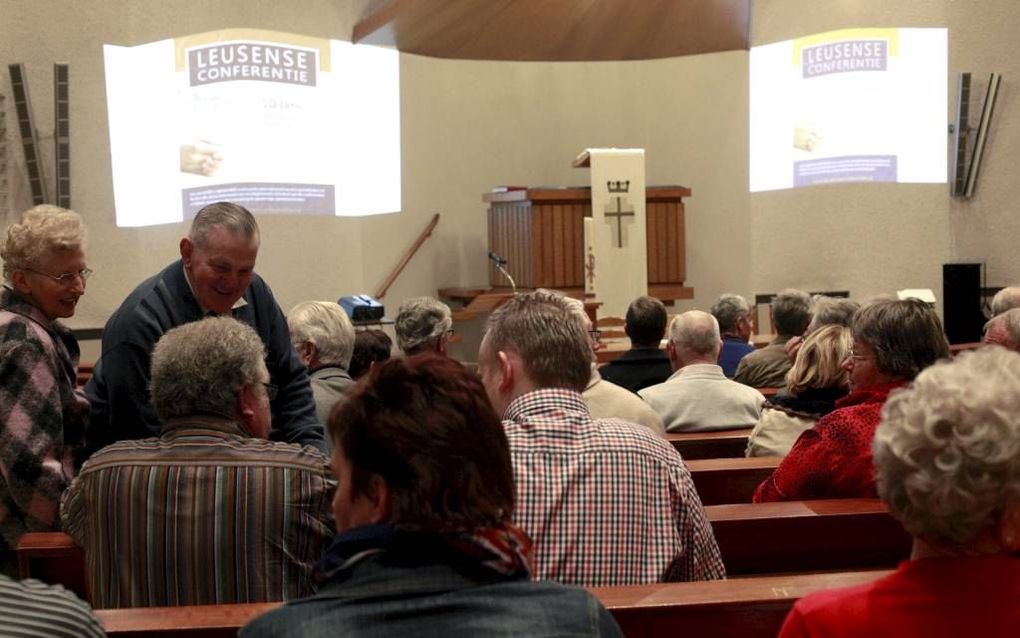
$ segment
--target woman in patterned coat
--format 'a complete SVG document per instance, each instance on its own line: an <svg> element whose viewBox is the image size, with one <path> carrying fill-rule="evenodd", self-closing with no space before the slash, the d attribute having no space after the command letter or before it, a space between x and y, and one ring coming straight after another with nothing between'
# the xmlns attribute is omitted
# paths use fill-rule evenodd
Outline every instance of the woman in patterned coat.
<svg viewBox="0 0 1020 638"><path fill-rule="evenodd" d="M87 269L83 250L84 229L81 217L72 211L42 204L26 211L18 222L9 227L0 254L3 261L4 286L0 291L0 552L13 548L24 532L53 530L59 526L58 510L61 494L71 480L89 414L88 400L75 388L79 353L78 343L69 329L56 320L73 316L91 270Z"/></svg>

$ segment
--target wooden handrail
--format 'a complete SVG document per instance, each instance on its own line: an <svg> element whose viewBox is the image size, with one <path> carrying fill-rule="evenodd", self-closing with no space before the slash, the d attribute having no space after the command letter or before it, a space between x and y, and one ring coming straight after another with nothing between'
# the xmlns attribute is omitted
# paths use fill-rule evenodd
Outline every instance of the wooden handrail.
<svg viewBox="0 0 1020 638"><path fill-rule="evenodd" d="M406 253L400 262L396 267L389 275L374 296L378 299L382 299L385 295L392 284L413 257L417 251L429 236L430 236L437 225L440 217L440 213L435 213L431 220L424 230L418 237L415 242Z"/></svg>

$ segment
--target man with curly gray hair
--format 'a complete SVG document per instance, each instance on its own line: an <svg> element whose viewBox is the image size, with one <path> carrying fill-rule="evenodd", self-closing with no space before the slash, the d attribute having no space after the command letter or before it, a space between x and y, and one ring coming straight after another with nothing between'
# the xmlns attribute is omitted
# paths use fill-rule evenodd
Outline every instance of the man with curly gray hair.
<svg viewBox="0 0 1020 638"><path fill-rule="evenodd" d="M451 310L446 304L432 297L422 296L405 300L399 308L394 327L399 348L408 356L428 351L433 351L445 356L449 340L453 333Z"/></svg>
<svg viewBox="0 0 1020 638"><path fill-rule="evenodd" d="M935 364L919 374L912 387L892 394L886 404L872 445L879 493L891 512L915 538L911 559L890 575L863 586L815 593L798 601L786 621L780 636L1014 636L1020 626L1020 561L1015 556L1020 547L1020 355L998 347L960 354L955 361Z"/></svg>
<svg viewBox="0 0 1020 638"><path fill-rule="evenodd" d="M122 441L103 448L88 460L66 494L60 511L65 529L85 551L89 566L89 588L94 604L100 607L163 606L276 601L305 596L312 592L312 568L332 537L331 495L334 485L326 469L327 459L313 447L267 440L271 427L270 402L278 389L271 384L262 340L252 327L230 318L216 316L171 329L157 342L152 356L151 393L153 407L164 425L160 437Z"/></svg>

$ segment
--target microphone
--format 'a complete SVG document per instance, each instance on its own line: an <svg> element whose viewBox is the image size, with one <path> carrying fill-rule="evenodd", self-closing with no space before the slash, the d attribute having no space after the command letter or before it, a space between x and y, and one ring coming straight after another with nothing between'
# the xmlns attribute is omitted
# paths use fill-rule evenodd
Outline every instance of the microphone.
<svg viewBox="0 0 1020 638"><path fill-rule="evenodd" d="M516 285L511 275L506 270L504 266L509 262L492 251L488 251L488 258L493 261L496 267L509 281L511 285L514 296L517 294Z"/></svg>

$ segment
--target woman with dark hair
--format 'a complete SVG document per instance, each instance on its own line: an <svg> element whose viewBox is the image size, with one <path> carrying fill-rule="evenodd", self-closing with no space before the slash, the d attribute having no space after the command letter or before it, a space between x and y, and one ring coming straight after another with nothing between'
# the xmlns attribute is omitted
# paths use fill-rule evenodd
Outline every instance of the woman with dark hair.
<svg viewBox="0 0 1020 638"><path fill-rule="evenodd" d="M924 369L939 360L950 356L949 349L940 321L934 311L921 301L909 300L879 300L864 306L855 314L852 327L853 347L843 364L850 377L850 394L837 402L837 409L818 420L814 427L803 432L775 472L756 489L753 502L834 498L877 497L871 453L872 438L879 421L881 409L891 391L908 385Z"/></svg>
<svg viewBox="0 0 1020 638"><path fill-rule="evenodd" d="M879 492L891 512L914 538L912 555L895 572L873 582L847 589L816 592L798 601L779 634L784 638L880 636L957 636L1002 637L1020 634L1020 476L1020 355L994 347L961 354L954 362L936 365L920 374L912 388L894 393L886 404L872 444Z"/></svg>
<svg viewBox="0 0 1020 638"><path fill-rule="evenodd" d="M478 377L453 360L429 353L379 363L331 415L328 426L333 446L332 467L338 481L333 507L339 534L319 565L322 584L318 595L289 604L253 621L241 633L247 638L292 635L399 636L620 635L611 615L586 591L546 581L530 581L530 539L512 523L515 492L507 437Z"/></svg>

